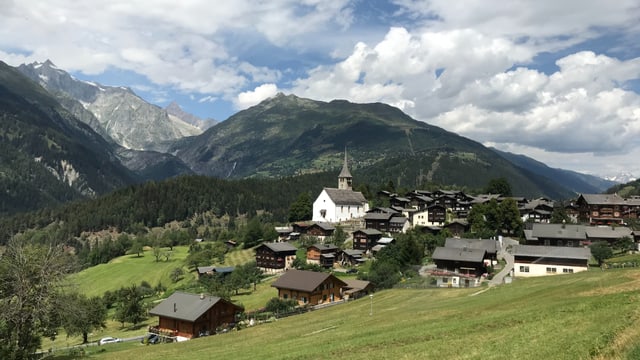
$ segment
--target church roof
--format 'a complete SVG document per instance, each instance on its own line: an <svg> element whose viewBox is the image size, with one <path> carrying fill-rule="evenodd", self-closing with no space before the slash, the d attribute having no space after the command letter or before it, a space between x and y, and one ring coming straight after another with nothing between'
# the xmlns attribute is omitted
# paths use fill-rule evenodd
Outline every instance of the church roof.
<svg viewBox="0 0 640 360"><path fill-rule="evenodd" d="M347 155L346 150L345 152L345 156L343 166L341 171L339 175L339 178L352 178L352 176L348 168Z"/></svg>
<svg viewBox="0 0 640 360"><path fill-rule="evenodd" d="M337 205L361 205L367 202L367 201L361 192L351 191L353 190L347 190L332 188L324 188L324 189L332 201Z"/></svg>

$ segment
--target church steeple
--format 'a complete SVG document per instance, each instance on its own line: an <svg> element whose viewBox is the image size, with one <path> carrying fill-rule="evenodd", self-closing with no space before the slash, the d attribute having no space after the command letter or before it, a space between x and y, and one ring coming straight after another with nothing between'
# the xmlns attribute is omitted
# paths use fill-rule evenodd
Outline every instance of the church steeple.
<svg viewBox="0 0 640 360"><path fill-rule="evenodd" d="M343 190L352 190L352 176L348 168L348 165L347 152L345 147L344 161L342 169L338 177L338 189Z"/></svg>

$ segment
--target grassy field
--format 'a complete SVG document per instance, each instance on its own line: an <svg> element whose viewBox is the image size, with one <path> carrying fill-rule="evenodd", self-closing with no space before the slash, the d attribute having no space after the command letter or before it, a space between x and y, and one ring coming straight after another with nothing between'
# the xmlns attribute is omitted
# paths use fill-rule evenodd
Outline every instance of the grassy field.
<svg viewBox="0 0 640 360"><path fill-rule="evenodd" d="M142 281L146 281L153 287L160 282L170 290L183 286L196 278L196 273L189 273L184 261L188 253L188 246L178 246L173 248L173 254L169 261L161 260L157 263L151 251L145 251L144 256L128 255L116 258L108 263L91 267L71 276L69 280L70 284L80 292L90 296L102 296L105 291L115 291L122 287L134 284L139 285ZM88 340L94 342L105 336L124 338L144 335L148 326L157 324L157 317L150 317L134 328L128 326L122 327L120 323L111 320L111 313L106 328L90 334ZM243 304L248 311L263 307L270 298L278 295L270 285L273 279L266 279L263 283L259 284L256 291L246 291L241 293L233 298ZM80 345L82 340L80 336L68 337L62 330L59 335L54 341L43 339L41 349L45 350ZM224 266L233 266L246 263L255 259L254 249L234 250L226 255L224 264L212 264ZM169 276L176 267L182 268L185 273L183 280L173 284Z"/></svg>
<svg viewBox="0 0 640 360"><path fill-rule="evenodd" d="M151 359L168 358L210 359L219 358L250 359L326 359L330 358L371 359L393 358L404 359L637 359L640 351L640 269L597 271L540 278L522 279L472 295L482 289L395 289L377 292L371 301L367 298L227 334L198 339L183 343L146 346L132 343L101 347L100 353L90 350L92 359Z"/></svg>
<svg viewBox="0 0 640 360"><path fill-rule="evenodd" d="M87 269L70 277L70 282L77 287L78 291L89 296L102 296L106 290L113 291L132 284L138 285L143 281L147 281L151 286L155 286L160 282L169 289L175 288L183 284L187 280L195 278L195 273L190 273L184 262L188 254L188 246L175 246L169 262L162 259L157 263L151 251L145 251L143 256L127 255L116 258L106 264L101 264ZM252 249L231 251L226 257L224 264L212 264L215 265L232 266L249 262L256 258ZM170 273L177 267L182 268L186 275L180 283L173 284L170 278Z"/></svg>

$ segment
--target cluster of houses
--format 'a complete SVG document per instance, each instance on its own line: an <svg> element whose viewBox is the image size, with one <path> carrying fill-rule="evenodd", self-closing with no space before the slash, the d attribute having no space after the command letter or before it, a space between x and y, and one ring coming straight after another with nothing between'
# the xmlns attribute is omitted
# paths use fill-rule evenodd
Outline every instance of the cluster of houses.
<svg viewBox="0 0 640 360"><path fill-rule="evenodd" d="M296 301L301 306L315 306L329 304L370 294L373 290L373 285L365 281L341 279L330 273L296 270L292 266L299 250L288 241L297 239L302 235L315 237L319 241L305 249L307 262L325 268L358 266L386 246L392 246L395 241L391 236L417 226L434 234L446 228L455 237L446 239L444 246L436 248L432 255L434 265L429 272L438 287L472 287L479 286L491 267L496 265L502 239L460 239L459 235L469 230L466 219L472 206L496 199L499 203L507 198L492 194L471 196L459 191L438 190L432 191L415 190L403 196L386 192L380 193L389 198L389 207L370 208L363 194L352 189L352 178L347 165L346 153L337 188L324 188L313 204L312 222L297 222L288 227L276 228L280 241L262 244L255 249L257 266L266 274L281 274L272 285L277 291L278 298ZM521 277L574 273L587 270L591 254L588 245L600 241L612 243L626 236L636 243L640 243L640 234L624 226L625 219L637 219L640 212L640 198L625 199L615 195L595 195L583 194L564 208L575 224L549 224L555 203L545 198L530 200L520 197L509 197L517 203L523 222L530 224L525 231L525 243L513 246L514 266L512 276ZM161 335L177 338L191 338L213 333L224 324L233 322L242 308L218 297L177 292L151 310L149 314L160 316L159 325L149 330ZM353 225L352 248L344 249L324 242L336 231L335 224ZM230 268L201 267L197 269L200 275L216 273L230 273Z"/></svg>

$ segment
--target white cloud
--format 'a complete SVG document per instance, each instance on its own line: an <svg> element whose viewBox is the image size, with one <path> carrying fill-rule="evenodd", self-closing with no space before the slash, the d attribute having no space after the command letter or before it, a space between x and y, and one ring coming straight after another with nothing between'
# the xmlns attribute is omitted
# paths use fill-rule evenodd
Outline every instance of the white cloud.
<svg viewBox="0 0 640 360"><path fill-rule="evenodd" d="M257 104L263 100L271 97L277 94L278 90L277 86L271 83L269 84L264 84L257 87L252 91L248 91L240 93L237 97L234 102L235 107L240 110L245 109L249 107Z"/></svg>

